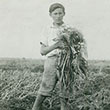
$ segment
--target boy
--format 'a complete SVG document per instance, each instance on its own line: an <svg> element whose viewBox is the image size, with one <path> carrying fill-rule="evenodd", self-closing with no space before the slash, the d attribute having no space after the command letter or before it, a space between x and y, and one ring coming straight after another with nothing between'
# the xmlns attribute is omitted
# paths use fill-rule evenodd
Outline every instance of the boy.
<svg viewBox="0 0 110 110"><path fill-rule="evenodd" d="M41 43L41 51L40 51L42 55L46 55L47 57L47 58L44 65L44 71L43 75L42 80L39 91L38 90L38 95L34 104L32 110L41 110L41 107L43 102L47 96L51 96L51 94L58 80L57 72L58 57L61 50L61 49L65 48L65 45L60 41L61 42L57 41L57 40L59 36L58 36L60 31L68 27L64 24L63 19L64 15L65 17L65 9L63 5L58 3L55 3L51 5L49 9L49 14L50 16L53 20L53 24L45 30L44 34L44 38ZM68 110L67 106L66 105L63 101L61 97L61 110Z"/></svg>

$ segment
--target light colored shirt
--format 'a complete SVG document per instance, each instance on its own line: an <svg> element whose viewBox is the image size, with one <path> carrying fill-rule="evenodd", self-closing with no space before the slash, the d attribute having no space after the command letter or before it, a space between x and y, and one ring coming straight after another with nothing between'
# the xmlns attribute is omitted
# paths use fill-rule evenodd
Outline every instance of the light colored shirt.
<svg viewBox="0 0 110 110"><path fill-rule="evenodd" d="M61 26L57 27L53 26L55 25L50 25L45 28L42 33L41 38L42 38L41 42L47 46L50 46L56 43L55 38L56 40L59 36L58 37L59 32L60 32L65 29L70 28L70 26L65 24L64 22ZM81 51L82 55L86 60L87 58L87 49L86 42L82 42L84 43L81 43ZM56 49L52 51L47 54L46 56L49 56L58 55L61 50L60 49ZM81 33L79 31L74 28L76 32Z"/></svg>

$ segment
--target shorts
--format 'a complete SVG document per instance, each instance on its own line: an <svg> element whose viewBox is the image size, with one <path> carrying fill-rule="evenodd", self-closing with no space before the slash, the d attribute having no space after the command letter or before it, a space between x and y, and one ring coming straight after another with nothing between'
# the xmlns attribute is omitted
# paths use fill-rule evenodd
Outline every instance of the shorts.
<svg viewBox="0 0 110 110"><path fill-rule="evenodd" d="M52 57L48 57L45 62L44 65L44 70L42 78L42 83L41 81L40 87L38 91L38 95L39 94L46 96L51 96L52 94L52 92L54 89L58 80L57 74L58 70L57 71L58 57L56 56L50 56Z"/></svg>

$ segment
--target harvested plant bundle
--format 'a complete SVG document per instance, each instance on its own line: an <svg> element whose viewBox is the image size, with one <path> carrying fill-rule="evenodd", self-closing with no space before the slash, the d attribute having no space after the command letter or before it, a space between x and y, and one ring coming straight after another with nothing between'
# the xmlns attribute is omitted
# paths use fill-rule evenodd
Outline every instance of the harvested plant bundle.
<svg viewBox="0 0 110 110"><path fill-rule="evenodd" d="M77 79L81 78L82 79L86 78L87 66L87 62L82 56L81 51L81 47L84 42L82 41L84 41L82 36L79 32L74 30L75 29L69 28L67 29L65 29L59 33L59 37L60 37L59 41L63 42L65 46L66 47L62 50L61 51L59 56L58 67L59 74L60 86L61 93L64 93L61 95L68 97L69 99L69 97L73 90L72 91L73 85L75 85L77 81Z"/></svg>

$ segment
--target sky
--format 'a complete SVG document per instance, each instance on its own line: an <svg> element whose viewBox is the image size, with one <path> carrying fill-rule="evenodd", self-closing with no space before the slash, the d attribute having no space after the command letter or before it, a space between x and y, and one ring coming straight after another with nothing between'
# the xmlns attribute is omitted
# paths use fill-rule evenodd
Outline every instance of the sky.
<svg viewBox="0 0 110 110"><path fill-rule="evenodd" d="M88 55L88 59L110 60L110 30L110 0L0 0L0 57L23 58L43 58L40 54L40 45L39 43L41 39L40 36L43 28L52 22L51 18L50 18L48 10L50 5L57 2L61 3L65 6L66 12L66 14L64 18L65 23L70 25L76 28L82 32L87 43Z"/></svg>

